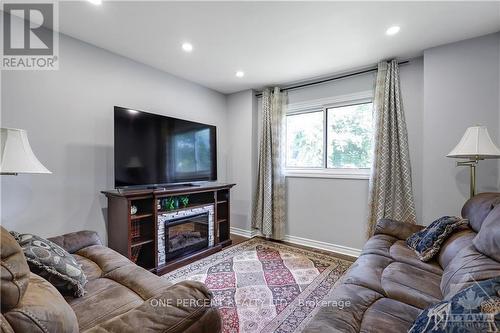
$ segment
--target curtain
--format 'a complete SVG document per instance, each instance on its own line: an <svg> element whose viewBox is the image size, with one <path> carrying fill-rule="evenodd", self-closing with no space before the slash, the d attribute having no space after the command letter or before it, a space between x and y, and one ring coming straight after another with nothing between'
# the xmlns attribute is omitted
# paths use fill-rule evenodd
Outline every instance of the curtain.
<svg viewBox="0 0 500 333"><path fill-rule="evenodd" d="M284 155L284 127L286 94L282 92L277 87L272 91L269 89L264 89L262 97L262 122L259 149L257 185L254 200L254 205L252 223L252 227L259 230L265 237L272 238L279 240L284 238L285 216L285 179L283 171Z"/></svg>
<svg viewBox="0 0 500 333"><path fill-rule="evenodd" d="M406 125L400 90L399 69L396 59L389 62L379 62L375 91L375 130L373 163L369 189L368 237L372 236L377 221L382 218L388 218L410 223L416 223L416 217L412 187L410 158Z"/></svg>

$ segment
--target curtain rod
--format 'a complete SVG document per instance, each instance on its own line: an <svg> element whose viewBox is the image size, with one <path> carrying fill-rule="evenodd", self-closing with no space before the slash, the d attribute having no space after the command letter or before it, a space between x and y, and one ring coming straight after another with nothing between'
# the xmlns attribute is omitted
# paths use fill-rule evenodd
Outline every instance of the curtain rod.
<svg viewBox="0 0 500 333"><path fill-rule="evenodd" d="M316 81L312 81L305 83L294 85L281 89L281 91L285 91L298 89L310 86L324 83L341 79L368 73L377 71L378 67L376 66L363 70L349 73L324 79L320 79ZM408 60L406 61L398 62L398 65L402 65L407 64L411 61ZM255 96L258 97L262 96L262 91L256 93Z"/></svg>

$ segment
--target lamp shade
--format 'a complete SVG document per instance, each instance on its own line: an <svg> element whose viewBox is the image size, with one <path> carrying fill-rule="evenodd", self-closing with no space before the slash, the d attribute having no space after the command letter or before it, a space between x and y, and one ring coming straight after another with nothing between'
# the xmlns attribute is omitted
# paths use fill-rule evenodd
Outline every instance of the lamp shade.
<svg viewBox="0 0 500 333"><path fill-rule="evenodd" d="M453 158L468 158L477 159L500 158L500 150L493 142L485 126L473 126L468 128L458 144L447 156Z"/></svg>
<svg viewBox="0 0 500 333"><path fill-rule="evenodd" d="M0 128L0 145L1 149L0 154L0 174L7 174L30 173L39 173L50 174L51 172L41 164L34 154L31 148L28 140L26 131L21 129L5 128Z"/></svg>

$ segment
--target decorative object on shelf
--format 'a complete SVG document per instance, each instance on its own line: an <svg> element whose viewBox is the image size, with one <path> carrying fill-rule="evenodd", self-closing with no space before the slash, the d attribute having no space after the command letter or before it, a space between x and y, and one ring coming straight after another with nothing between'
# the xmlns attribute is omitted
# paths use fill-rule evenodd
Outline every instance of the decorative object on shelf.
<svg viewBox="0 0 500 333"><path fill-rule="evenodd" d="M131 208L131 215L135 215L136 214L138 210L136 205L132 205Z"/></svg>
<svg viewBox="0 0 500 333"><path fill-rule="evenodd" d="M139 245L134 247L131 249L131 261L135 263L137 263L137 262L141 248L143 246Z"/></svg>
<svg viewBox="0 0 500 333"><path fill-rule="evenodd" d="M0 171L0 175L17 175L21 173L36 174L51 174L51 172L37 159L32 150L29 143L26 131L22 129L6 128L0 128L0 144L1 148Z"/></svg>
<svg viewBox="0 0 500 333"><path fill-rule="evenodd" d="M178 209L179 207L179 198L177 197L173 197L173 201L174 209Z"/></svg>
<svg viewBox="0 0 500 333"><path fill-rule="evenodd" d="M469 160L457 162L457 166L468 166L470 169L470 197L473 197L476 193L476 167L479 160L499 158L500 156L500 149L493 142L485 126L477 125L468 128L458 144L447 156L451 158L464 158Z"/></svg>
<svg viewBox="0 0 500 333"><path fill-rule="evenodd" d="M157 210L161 210L162 207L161 200L159 199L156 200L157 204Z"/></svg>
<svg viewBox="0 0 500 333"><path fill-rule="evenodd" d="M175 208L175 204L173 198L174 197L169 197L164 200L164 206L165 210L174 210Z"/></svg>
<svg viewBox="0 0 500 333"><path fill-rule="evenodd" d="M180 199L181 202L183 207L186 208L188 206L189 202L189 197L187 196L181 196Z"/></svg>
<svg viewBox="0 0 500 333"><path fill-rule="evenodd" d="M131 238L136 238L140 237L140 222L136 221L133 221L131 227Z"/></svg>

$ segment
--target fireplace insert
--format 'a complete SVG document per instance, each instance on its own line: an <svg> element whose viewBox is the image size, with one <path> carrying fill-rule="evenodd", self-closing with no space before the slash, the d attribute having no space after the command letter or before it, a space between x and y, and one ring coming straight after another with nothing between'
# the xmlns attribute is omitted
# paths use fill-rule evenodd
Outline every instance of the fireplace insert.
<svg viewBox="0 0 500 333"><path fill-rule="evenodd" d="M167 260L185 255L199 250L208 247L208 237L209 215L208 211L203 213L186 216L165 221L165 255Z"/></svg>

